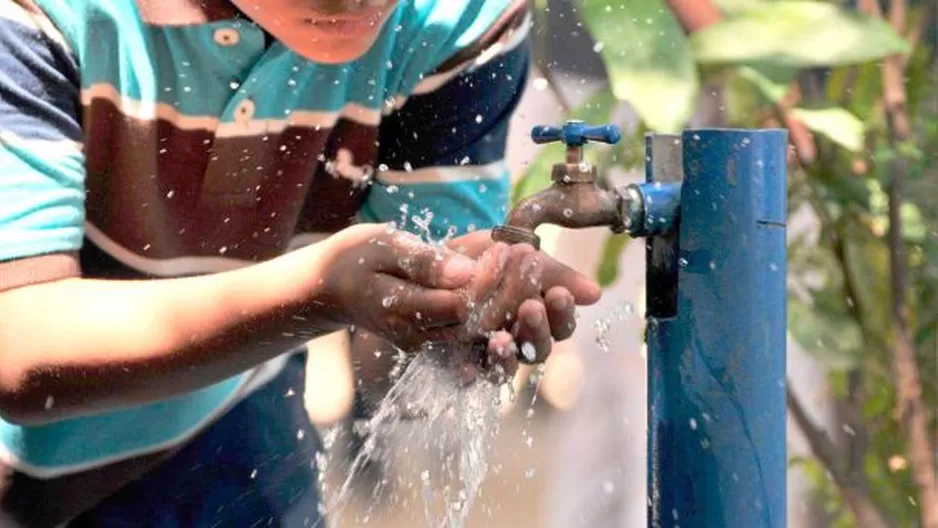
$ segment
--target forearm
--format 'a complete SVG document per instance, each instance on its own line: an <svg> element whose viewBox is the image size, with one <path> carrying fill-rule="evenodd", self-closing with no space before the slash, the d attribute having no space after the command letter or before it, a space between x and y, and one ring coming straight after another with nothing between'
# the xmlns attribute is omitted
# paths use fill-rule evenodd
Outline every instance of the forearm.
<svg viewBox="0 0 938 528"><path fill-rule="evenodd" d="M231 272L192 278L139 281L112 281L72 279L20 288L0 294L0 409L8 418L27 423L43 422L167 398L226 379L337 327L308 304L310 290L315 288L317 272L314 260L307 270L299 255L291 255Z"/></svg>

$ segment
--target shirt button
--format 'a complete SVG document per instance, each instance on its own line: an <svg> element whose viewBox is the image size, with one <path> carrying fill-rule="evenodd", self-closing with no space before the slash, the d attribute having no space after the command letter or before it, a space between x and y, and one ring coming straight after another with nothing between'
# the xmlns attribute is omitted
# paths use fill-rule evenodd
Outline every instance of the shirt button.
<svg viewBox="0 0 938 528"><path fill-rule="evenodd" d="M240 123L247 123L253 118L255 111L255 103L249 99L244 99L235 107L235 120Z"/></svg>
<svg viewBox="0 0 938 528"><path fill-rule="evenodd" d="M214 41L219 45L227 47L237 45L240 39L240 35L235 29L229 28L222 28L224 29L219 29L214 32Z"/></svg>

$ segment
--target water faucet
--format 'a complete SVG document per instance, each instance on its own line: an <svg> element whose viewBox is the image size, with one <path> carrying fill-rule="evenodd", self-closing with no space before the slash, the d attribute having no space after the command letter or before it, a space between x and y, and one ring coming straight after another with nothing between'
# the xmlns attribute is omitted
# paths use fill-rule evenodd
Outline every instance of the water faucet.
<svg viewBox="0 0 938 528"><path fill-rule="evenodd" d="M520 201L509 213L504 224L493 229L492 236L493 240L511 244L528 243L540 250L540 238L534 231L543 223L574 229L607 225L615 234L627 232L633 236L651 236L668 231L676 222L679 206L680 184L632 184L611 189L604 189L598 185L598 175L596 167L585 160L583 150L590 141L616 145L621 140L621 132L615 124L592 126L576 120L570 120L561 127L539 125L532 129L531 136L534 143L543 144L561 141L566 145L566 159L561 163L554 164L551 173L552 186Z"/></svg>

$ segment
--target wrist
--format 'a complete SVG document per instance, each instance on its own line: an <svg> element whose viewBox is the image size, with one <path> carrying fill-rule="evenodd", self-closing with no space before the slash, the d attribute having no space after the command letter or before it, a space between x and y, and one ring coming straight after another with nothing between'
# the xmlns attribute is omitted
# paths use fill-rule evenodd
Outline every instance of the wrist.
<svg viewBox="0 0 938 528"><path fill-rule="evenodd" d="M327 331L338 330L343 326L325 301L325 279L329 265L324 241L226 275L228 305L242 313L262 313L273 314L283 322L284 331L306 328Z"/></svg>

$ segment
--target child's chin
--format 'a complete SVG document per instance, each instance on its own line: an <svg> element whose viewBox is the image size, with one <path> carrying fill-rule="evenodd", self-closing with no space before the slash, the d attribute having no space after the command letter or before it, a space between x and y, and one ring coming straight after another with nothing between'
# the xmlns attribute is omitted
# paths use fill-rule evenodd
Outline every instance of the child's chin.
<svg viewBox="0 0 938 528"><path fill-rule="evenodd" d="M301 47L294 47L294 51L311 61L323 64L339 64L351 62L363 56L370 48L373 42L338 42L329 44L317 43L307 44Z"/></svg>

